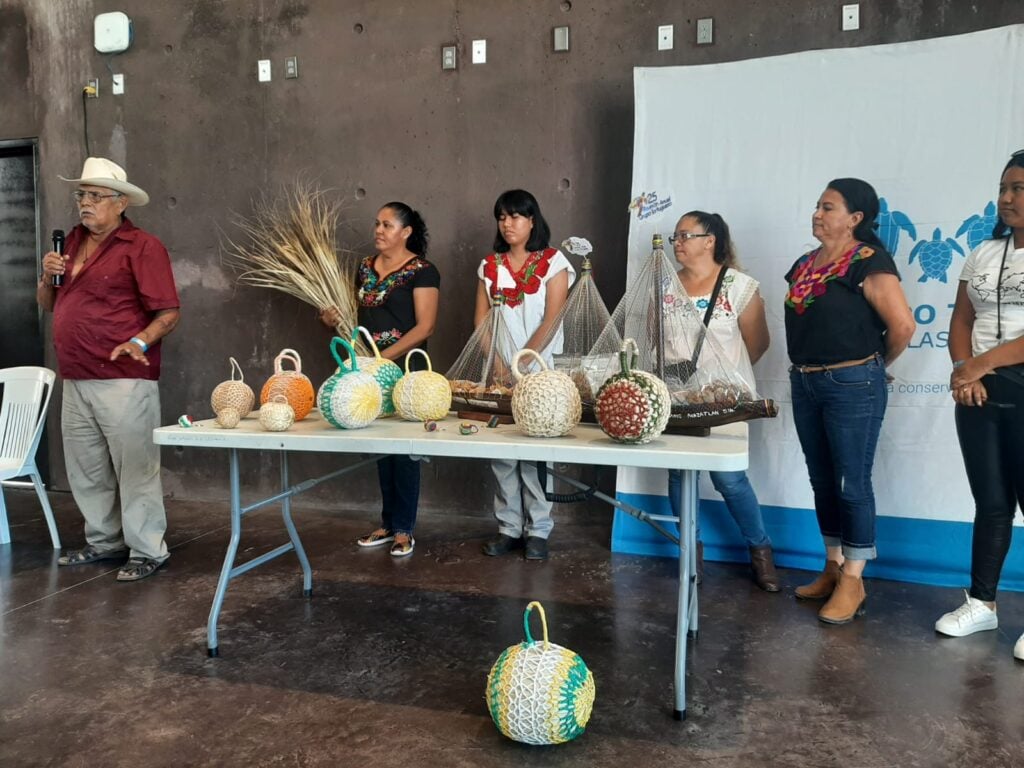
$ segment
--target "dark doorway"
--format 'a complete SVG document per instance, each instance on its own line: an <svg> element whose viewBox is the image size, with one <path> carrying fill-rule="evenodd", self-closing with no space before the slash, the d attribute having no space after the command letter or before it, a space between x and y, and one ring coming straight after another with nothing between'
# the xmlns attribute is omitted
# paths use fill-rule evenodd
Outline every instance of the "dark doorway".
<svg viewBox="0 0 1024 768"><path fill-rule="evenodd" d="M40 254L36 186L36 155L34 142L0 142L0 329L0 368L28 365L43 365L44 358L40 314L35 298L35 291L40 269Z"/></svg>

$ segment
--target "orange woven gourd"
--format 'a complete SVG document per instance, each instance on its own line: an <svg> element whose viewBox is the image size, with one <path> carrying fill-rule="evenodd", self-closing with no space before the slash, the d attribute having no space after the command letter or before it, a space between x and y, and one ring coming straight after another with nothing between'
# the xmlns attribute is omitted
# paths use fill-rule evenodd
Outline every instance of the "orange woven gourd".
<svg viewBox="0 0 1024 768"><path fill-rule="evenodd" d="M274 373L263 386L260 396L261 405L272 402L277 395L283 396L294 412L295 421L305 418L312 409L315 401L315 393L312 383L301 371L301 360L297 352L291 349L285 349L274 359ZM286 359L294 365L294 370L284 370L281 365Z"/></svg>

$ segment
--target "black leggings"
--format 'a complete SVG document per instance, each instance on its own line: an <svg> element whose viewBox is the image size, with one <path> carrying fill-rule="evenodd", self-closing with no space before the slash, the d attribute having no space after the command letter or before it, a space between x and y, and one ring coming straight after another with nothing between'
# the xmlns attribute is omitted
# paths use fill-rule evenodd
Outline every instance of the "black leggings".
<svg viewBox="0 0 1024 768"><path fill-rule="evenodd" d="M982 407L957 405L955 409L956 426L969 484L976 506L973 530L970 596L980 600L994 601L1003 564L1011 542L1014 515L1018 503L1024 509L1024 387L992 373L982 379L990 400Z"/></svg>

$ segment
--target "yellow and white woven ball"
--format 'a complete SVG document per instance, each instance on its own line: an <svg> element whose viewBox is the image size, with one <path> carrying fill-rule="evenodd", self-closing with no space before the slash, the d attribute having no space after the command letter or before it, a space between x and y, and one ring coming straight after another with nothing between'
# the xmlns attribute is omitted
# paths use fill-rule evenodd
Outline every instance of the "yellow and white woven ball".
<svg viewBox="0 0 1024 768"><path fill-rule="evenodd" d="M214 389L211 395L211 407L215 414L219 414L224 408L231 408L237 411L240 419L246 417L252 410L255 400L255 395L251 387L244 383L244 375L235 357L230 357L231 368L231 379L220 383ZM234 377L236 370L240 378L236 381Z"/></svg>
<svg viewBox="0 0 1024 768"><path fill-rule="evenodd" d="M525 642L507 648L494 663L487 680L486 698L489 711L496 726L502 734L516 741L537 745L564 743L582 734L591 715L596 692L594 677L581 658L572 651L548 641L546 618L539 602L530 602L524 614ZM529 613L535 606L541 615L545 639L540 643L533 640L529 628Z"/></svg>
<svg viewBox="0 0 1024 768"><path fill-rule="evenodd" d="M452 398L451 388L448 380L443 375L433 372L429 357L422 349L413 349L406 357L405 367L406 373L394 386L393 399L396 411L404 419L414 421L438 420L444 418L451 408ZM409 361L414 353L420 353L426 358L428 370L409 372Z"/></svg>
<svg viewBox="0 0 1024 768"><path fill-rule="evenodd" d="M511 410L515 422L526 435L536 437L555 437L565 435L577 426L582 414L582 405L579 391L571 378L564 373L548 369L542 357L532 349L523 349L516 353L512 362L512 371L516 381L511 398ZM538 372L521 374L519 368L520 361L531 356L541 368Z"/></svg>
<svg viewBox="0 0 1024 768"><path fill-rule="evenodd" d="M333 337L331 344L331 352L339 366L339 372L328 378L319 389L317 396L317 405L324 419L336 427L346 429L356 429L366 427L381 414L383 398L380 386L372 376L359 370L357 361L351 343L339 337ZM348 353L348 361L343 361L336 350L339 345L345 347Z"/></svg>

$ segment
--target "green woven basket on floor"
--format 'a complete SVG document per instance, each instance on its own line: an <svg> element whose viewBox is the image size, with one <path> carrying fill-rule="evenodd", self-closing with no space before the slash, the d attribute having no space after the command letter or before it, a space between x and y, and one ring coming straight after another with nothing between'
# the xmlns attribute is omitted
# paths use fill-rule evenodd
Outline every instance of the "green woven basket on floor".
<svg viewBox="0 0 1024 768"><path fill-rule="evenodd" d="M558 744L571 740L582 734L591 715L596 691L594 677L580 656L568 649L549 642L546 618L542 605L536 601L529 604L524 613L525 642L508 648L500 655L491 670L487 680L486 697L489 711L499 731L510 739L534 745ZM529 617L533 608L537 608L543 625L543 642L534 641L530 632Z"/></svg>

